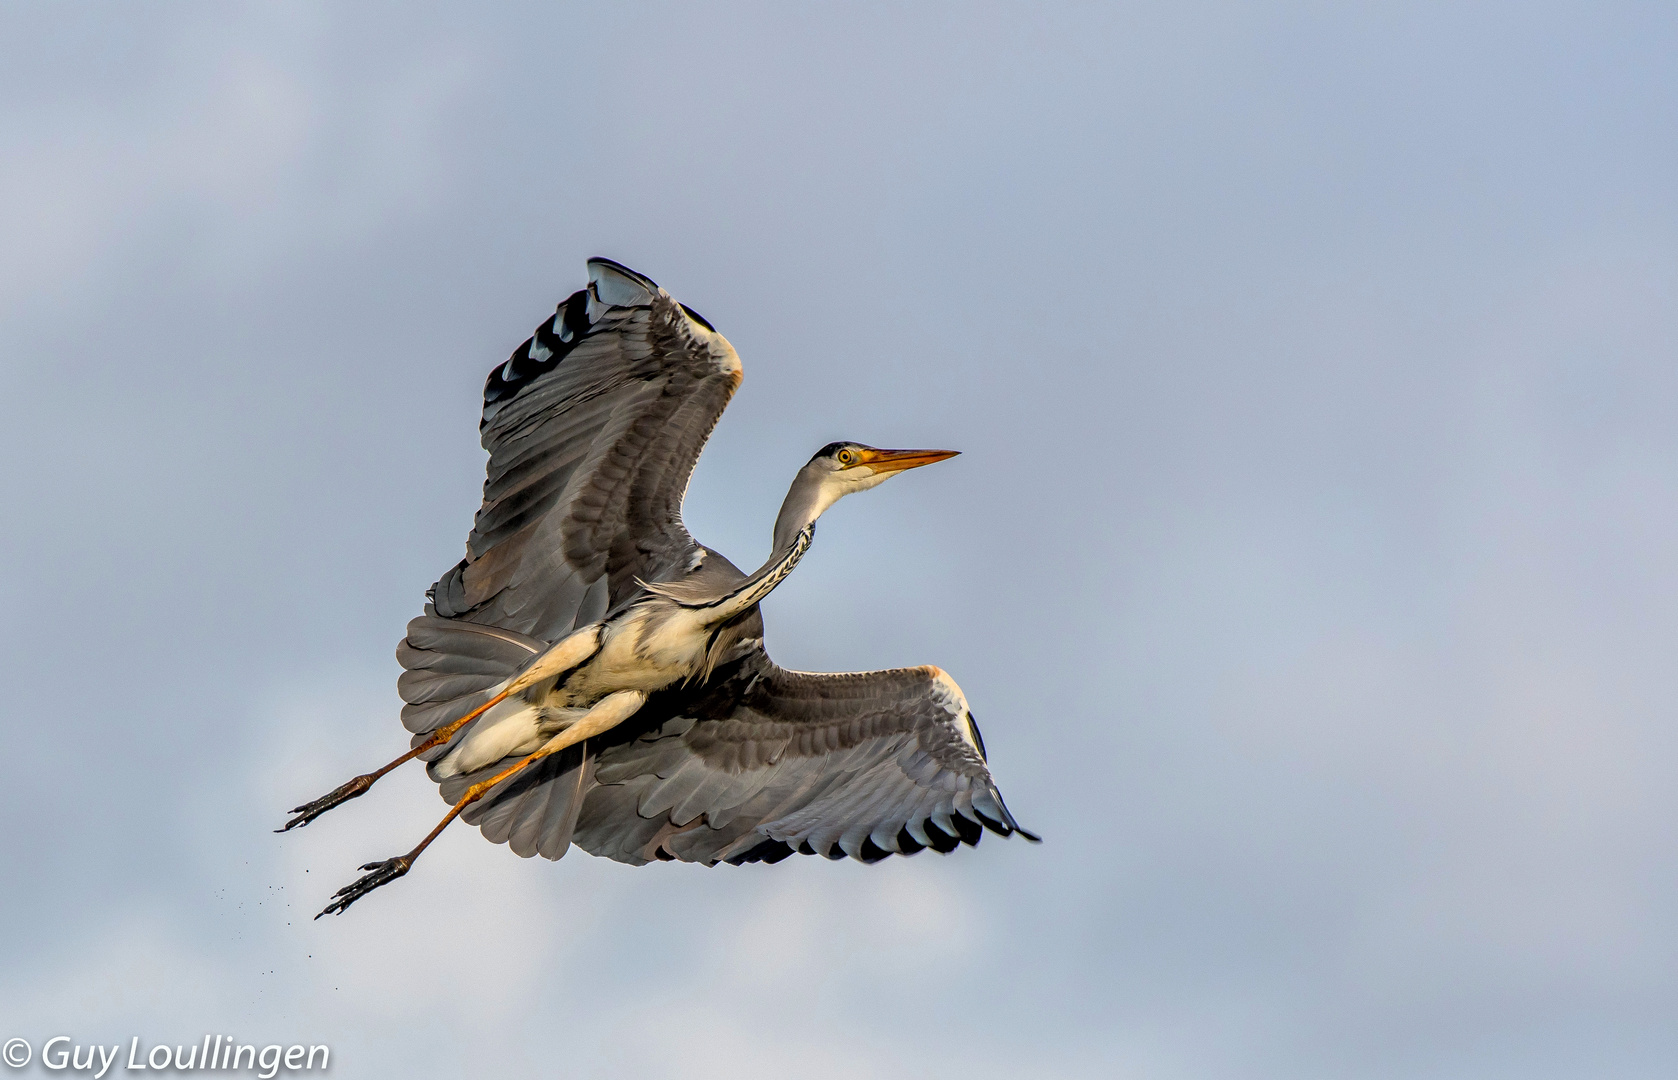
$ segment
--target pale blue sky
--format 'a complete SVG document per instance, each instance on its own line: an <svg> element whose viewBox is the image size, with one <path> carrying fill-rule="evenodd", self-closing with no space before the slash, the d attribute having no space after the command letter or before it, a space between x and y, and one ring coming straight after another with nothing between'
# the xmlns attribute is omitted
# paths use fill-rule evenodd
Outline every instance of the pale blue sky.
<svg viewBox="0 0 1678 1080"><path fill-rule="evenodd" d="M1177 4L1064 6L238 5L0 6L0 546L11 575L0 653L6 691L0 1037L188 1043L216 1031L257 1043L329 1042L336 1076L1145 1078L1159 1080L1666 1078L1678 1067L1678 745L1673 653L1678 643L1678 16L1668 4ZM418 772L284 838L282 811L400 749L393 648L433 579L458 558L483 477L475 425L482 378L573 288L597 253L654 277L733 340L747 371L689 492L689 526L744 565L761 559L784 484L814 449L835 438L966 451L829 514L812 555L766 605L772 653L789 666L835 669L939 663L966 688L1013 811L1046 838L867 866L807 859L741 869L521 860L458 828L411 875L337 919L308 921L359 863L407 848L442 810Z"/></svg>

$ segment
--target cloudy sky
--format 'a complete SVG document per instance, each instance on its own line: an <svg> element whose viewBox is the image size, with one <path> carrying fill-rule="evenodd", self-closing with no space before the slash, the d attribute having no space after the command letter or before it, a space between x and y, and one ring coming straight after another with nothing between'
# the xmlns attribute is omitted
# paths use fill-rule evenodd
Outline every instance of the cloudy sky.
<svg viewBox="0 0 1678 1080"><path fill-rule="evenodd" d="M1678 363L1678 18L1669 4L1199 4L1036 6L5 5L0 11L0 541L6 567L0 1038L330 1044L336 1076L1215 1078L1648 1078L1678 1069ZM407 849L442 809L418 771L297 833L272 835L287 809L400 750L393 649L431 582L458 558L483 478L475 425L482 379L582 277L593 253L645 271L730 336L748 375L695 475L686 517L701 540L755 565L791 472L832 438L966 451L829 514L814 552L764 610L777 660L819 670L939 663L964 685L1013 811L1047 838L865 866L811 859L741 869L521 860L457 827L408 878L336 919L308 919L361 862Z"/></svg>

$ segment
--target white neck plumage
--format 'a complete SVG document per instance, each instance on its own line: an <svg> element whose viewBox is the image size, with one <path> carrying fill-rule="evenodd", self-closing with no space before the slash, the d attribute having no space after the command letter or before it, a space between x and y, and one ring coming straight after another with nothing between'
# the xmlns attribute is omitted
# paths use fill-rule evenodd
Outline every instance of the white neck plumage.
<svg viewBox="0 0 1678 1080"><path fill-rule="evenodd" d="M707 624L717 626L736 618L761 601L782 582L808 551L813 538L816 520L844 494L870 486L879 481L843 481L829 468L821 467L813 463L800 470L795 478L775 523L771 556L766 563L736 586L720 594L691 590L679 582L647 585L648 592L667 598L682 607L700 613Z"/></svg>
<svg viewBox="0 0 1678 1080"><path fill-rule="evenodd" d="M813 539L815 524L812 520L795 534L790 544L734 589L718 598L702 602L685 602L682 606L706 612L706 622L718 625L725 623L743 613L769 595L791 572L808 550Z"/></svg>

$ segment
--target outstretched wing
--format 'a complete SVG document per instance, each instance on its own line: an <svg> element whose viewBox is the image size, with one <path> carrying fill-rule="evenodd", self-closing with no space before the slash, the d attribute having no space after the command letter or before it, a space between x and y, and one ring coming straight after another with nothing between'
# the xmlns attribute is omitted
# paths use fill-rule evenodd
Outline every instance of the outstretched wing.
<svg viewBox="0 0 1678 1080"><path fill-rule="evenodd" d="M639 581L659 581L688 570L701 551L681 521L681 502L697 456L743 375L738 358L727 340L647 278L606 259L589 260L589 286L571 296L487 379L481 433L489 457L483 503L467 542L467 556L438 580L429 593L438 616L495 626L550 642L601 618L635 597Z"/></svg>
<svg viewBox="0 0 1678 1080"><path fill-rule="evenodd" d="M775 666L760 648L716 675L704 689L657 694L630 725L585 745L586 756L551 775L513 781L487 796L479 816L486 836L498 842L511 839L515 852L559 858L570 841L590 852L631 864L674 859L704 863L776 862L795 852L873 861L892 854L976 844L985 828L1005 836L1015 832L1036 840L1013 819L989 773L979 732L960 690L945 672L931 667L836 675L793 672Z"/></svg>

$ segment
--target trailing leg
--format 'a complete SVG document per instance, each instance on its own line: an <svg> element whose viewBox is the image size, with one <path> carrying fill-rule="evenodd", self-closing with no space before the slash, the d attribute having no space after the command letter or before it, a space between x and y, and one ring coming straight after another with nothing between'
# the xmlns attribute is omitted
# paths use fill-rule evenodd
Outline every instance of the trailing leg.
<svg viewBox="0 0 1678 1080"><path fill-rule="evenodd" d="M382 776L427 750L446 743L462 728L510 696L522 693L539 683L565 674L592 656L599 648L602 627L597 624L573 633L541 655L515 677L496 695L464 716L434 731L428 739L378 770L354 778L321 798L295 808L290 812L296 816L275 832L283 832L306 824L340 804L363 794Z"/></svg>
<svg viewBox="0 0 1678 1080"><path fill-rule="evenodd" d="M555 736L539 750L492 777L471 786L439 823L414 849L404 855L380 862L364 864L361 869L369 873L335 893L333 900L316 918L329 913L341 913L367 893L406 874L423 850L468 806L480 799L497 785L513 777L535 762L612 728L638 711L647 698L642 691L619 691L605 697L576 722Z"/></svg>

